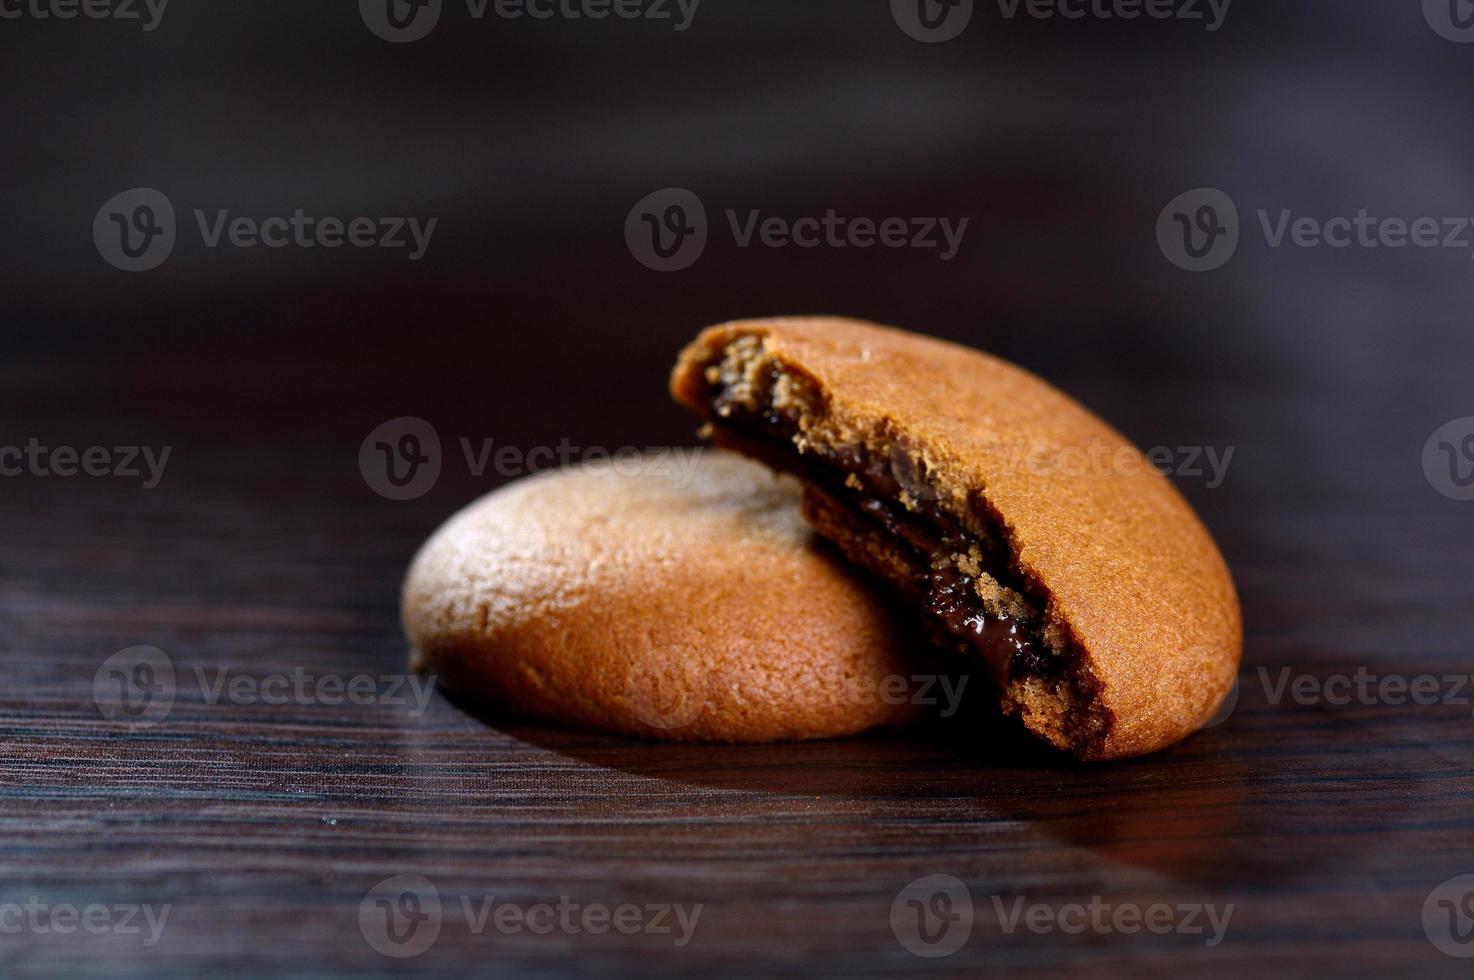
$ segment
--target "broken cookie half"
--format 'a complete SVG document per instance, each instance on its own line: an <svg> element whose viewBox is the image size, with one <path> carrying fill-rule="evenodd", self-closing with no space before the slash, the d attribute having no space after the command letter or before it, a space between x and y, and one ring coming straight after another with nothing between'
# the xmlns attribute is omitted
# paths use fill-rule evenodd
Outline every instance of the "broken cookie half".
<svg viewBox="0 0 1474 980"><path fill-rule="evenodd" d="M672 394L706 420L710 439L803 478L805 515L851 560L881 578L918 608L937 643L967 657L993 681L1002 710L1048 742L1089 761L1155 752L1183 738L1210 718L1232 685L1240 660L1242 625L1233 582L1212 538L1177 491L1115 430L1047 383L1016 366L966 347L849 319L798 317L733 322L705 330L681 355L671 379Z"/></svg>

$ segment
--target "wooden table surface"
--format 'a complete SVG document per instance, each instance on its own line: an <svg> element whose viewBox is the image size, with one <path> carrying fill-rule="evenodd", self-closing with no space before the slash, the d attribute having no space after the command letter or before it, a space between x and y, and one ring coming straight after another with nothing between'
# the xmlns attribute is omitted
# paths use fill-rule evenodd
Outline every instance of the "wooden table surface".
<svg viewBox="0 0 1474 980"><path fill-rule="evenodd" d="M883 1L704 2L690 31L661 22L476 19L452 2L433 38L395 45L373 35L352 3L175 4L158 30L40 2L2 4L0 240L0 977L429 974L447 976L1467 976L1474 958L1474 636L1474 504L1439 494L1423 467L1434 430L1473 413L1470 247L1307 247L1271 234L1288 217L1471 215L1468 45L1451 40L1465 4L1372 1L1149 4L1229 13L1221 31L1188 19L1044 17L1051 4L979 4L966 35L942 45L912 40ZM643 743L485 715L434 690L421 712L388 691L407 670L397 591L412 552L451 512L520 473L471 473L460 444L588 449L690 444L695 427L664 392L673 354L699 327L731 317L797 312L854 314L949 337L1018 361L1081 399L1142 446L1234 451L1222 484L1185 470L1174 477L1220 542L1243 597L1247 641L1237 700L1223 722L1150 759L1077 766L974 714L910 732L811 744L721 748ZM237 217L415 215L440 222L423 262L393 250L208 247L192 213ZM960 250L744 247L730 222L826 214L969 219ZM130 275L104 261L90 233L102 202L138 187L158 188L178 209L178 245L163 267ZM1235 200L1243 233L1233 261L1207 274L1185 273L1159 250L1155 227L1167 201L1208 186ZM634 202L670 186L700 195L712 234L699 263L656 274L634 261L623 232ZM403 502L376 494L359 468L359 444L384 421L422 417L440 433L443 469L432 490ZM32 440L38 448L170 450L161 480L5 470ZM159 694L144 725L119 712L117 667ZM287 703L254 703L250 692L286 684ZM344 704L332 687L358 678L368 695Z"/></svg>
<svg viewBox="0 0 1474 980"><path fill-rule="evenodd" d="M1313 686L1335 677L1469 674L1473 506L1434 493L1419 464L1424 439L1457 411L1457 359L1427 357L1354 388L1300 378L1066 360L1051 370L1042 349L1014 345L1145 444L1236 446L1223 486L1178 479L1220 539L1243 593L1248 641L1236 707L1223 723L1149 759L1084 767L1037 749L983 718L937 724L914 732L808 744L700 747L638 742L482 715L433 692L423 715L396 703L256 705L210 695L212 678L391 676L406 671L395 600L412 550L453 509L499 482L454 464L456 437L492 435L509 444L643 445L690 438L690 422L666 403L660 377L695 312L658 327L620 322L573 362L547 340L556 319L523 312L525 329L450 339L442 356L408 362L415 337L390 326L307 345L291 336L28 351L5 364L5 444L172 446L165 477L151 490L127 478L9 478L0 501L0 658L0 972L135 975L428 973L450 975L1081 975L1467 975L1467 962L1435 947L1441 884L1474 871L1474 690L1434 706L1274 696L1283 675ZM429 494L392 502L369 490L357 466L358 444L375 424L406 413L432 419L446 444L446 472ZM173 709L154 725L109 719L94 698L94 675L107 657L140 644L164 650L177 674ZM424 879L439 897L438 933L385 933L386 911L431 914ZM63 933L66 907L102 906L118 928ZM399 875L393 901L420 888L420 905L376 906L374 888ZM639 931L598 931L585 909L628 915ZM468 350L505 356L492 387ZM930 875L956 879L951 905L935 902ZM562 904L574 924L538 929ZM918 908L928 917L933 945L917 938ZM168 908L160 936L146 923ZM135 933L120 918L138 905Z"/></svg>

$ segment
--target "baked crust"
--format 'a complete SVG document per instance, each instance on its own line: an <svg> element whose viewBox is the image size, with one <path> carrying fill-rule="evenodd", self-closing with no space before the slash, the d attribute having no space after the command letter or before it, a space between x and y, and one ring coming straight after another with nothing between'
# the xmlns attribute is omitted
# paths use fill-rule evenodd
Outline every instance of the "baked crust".
<svg viewBox="0 0 1474 980"><path fill-rule="evenodd" d="M1038 605L1040 634L1069 669L1059 683L1026 677L1002 690L1001 706L1037 734L1087 760L1144 755L1174 743L1208 720L1232 685L1241 658L1242 634L1240 607L1228 569L1209 534L1180 494L1113 428L1034 374L977 350L888 327L843 318L795 317L732 322L705 330L681 355L670 380L674 398L720 426L712 401L718 385L745 397L744 383L777 376L768 395L798 419L795 447L803 454L846 451L904 463L902 502L909 510L924 496L975 534L1003 541L1018 587ZM810 490L809 516L853 558L883 576L893 560Z"/></svg>
<svg viewBox="0 0 1474 980"><path fill-rule="evenodd" d="M692 449L701 455L686 486L672 462L649 457L621 472L607 465L533 477L497 490L454 516L419 550L403 586L402 617L418 666L433 671L450 687L518 714L609 732L682 741L759 742L841 736L911 720L916 708L878 687L888 677L909 677L913 663L902 651L910 640L890 602L825 549L799 515L799 485L733 453Z"/></svg>

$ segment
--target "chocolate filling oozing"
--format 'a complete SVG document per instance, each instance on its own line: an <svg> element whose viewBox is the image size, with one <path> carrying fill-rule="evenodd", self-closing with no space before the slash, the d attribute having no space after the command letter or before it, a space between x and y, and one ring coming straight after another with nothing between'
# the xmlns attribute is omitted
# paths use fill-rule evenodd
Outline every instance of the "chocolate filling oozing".
<svg viewBox="0 0 1474 980"><path fill-rule="evenodd" d="M1024 677L1053 677L1059 669L1061 660L1046 649L1031 621L987 609L976 588L976 577L959 568L958 556L981 556L980 569L1005 589L1011 584L1007 553L999 541L972 534L934 502L908 494L909 509L899 501L906 489L893 471L893 463L854 450L813 447L802 453L794 440L800 429L796 419L771 407L755 408L719 386L712 398L710 419L719 439L738 444L776 468L792 472L815 485L863 527L885 538L910 569L910 596L922 603L924 621L939 642L983 663L999 690Z"/></svg>

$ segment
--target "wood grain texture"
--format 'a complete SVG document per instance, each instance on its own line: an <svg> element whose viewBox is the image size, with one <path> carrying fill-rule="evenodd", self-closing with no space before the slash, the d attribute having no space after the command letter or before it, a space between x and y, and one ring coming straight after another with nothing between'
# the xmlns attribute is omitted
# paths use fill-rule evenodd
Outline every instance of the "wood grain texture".
<svg viewBox="0 0 1474 980"><path fill-rule="evenodd" d="M797 745L706 747L645 743L528 725L433 696L423 718L400 706L210 704L194 674L394 675L405 667L396 611L398 581L415 546L455 507L504 479L472 476L455 457L460 434L515 444L644 445L682 437L686 420L664 403L659 379L690 318L644 336L618 354L651 370L582 403L514 381L509 391L469 393L473 367L427 367L416 401L372 385L395 376L394 338L380 333L333 372L286 340L93 360L80 354L7 364L4 442L173 445L165 480L148 492L125 480L25 478L4 483L0 545L0 903L169 904L163 938L150 948L136 936L0 932L4 973L184 976L209 974L752 975L1465 975L1425 937L1421 910L1435 885L1474 870L1474 722L1470 706L1273 704L1259 674L1468 673L1473 620L1469 508L1432 493L1418 465L1423 439L1454 412L1408 398L1417 385L1394 377L1361 391L1181 371L1142 394L1083 363L1060 362L1051 373L1144 443L1238 446L1223 487L1180 481L1220 539L1243 595L1249 640L1237 706L1227 721L1158 756L1100 767L1071 764L982 719L951 720L910 734ZM702 904L689 944L668 935L472 930L459 902L481 903ZM993 899L1059 909L1097 897L1112 906L1234 905L1222 943L1194 934L1005 931ZM447 447L444 477L426 497L398 504L373 495L356 469L358 441L383 419L413 412L433 418ZM106 656L137 643L165 649L180 677L168 719L143 731L103 718L92 699L92 675ZM360 931L359 908L376 883L406 873L433 881L445 914L434 946L408 960L382 957ZM965 944L947 958L923 959L904 949L892 929L892 904L909 882L936 873L965 882L977 916Z"/></svg>
<svg viewBox="0 0 1474 980"><path fill-rule="evenodd" d="M1422 912L1436 886L1474 870L1474 705L1272 703L1259 671L1322 682L1363 669L1400 678L1474 672L1474 506L1434 494L1419 465L1430 432L1473 411L1470 249L1270 245L1261 220L1474 215L1468 46L1444 40L1423 19L1468 6L1370 0L1234 2L1221 31L1183 20L1013 17L982 1L962 38L932 46L905 37L884 0L704 1L689 32L612 16L599 24L473 19L457 1L424 43L391 45L370 34L351 2L171 3L161 29L92 20L88 5L3 0L0 12L83 6L83 16L0 18L0 445L173 446L164 480L0 476L0 976L657 976L1464 977L1472 960L1444 956L1425 935ZM1237 708L1224 723L1154 757L1103 767L1072 766L976 719L886 738L751 748L668 746L535 727L432 698L422 718L401 707L208 703L194 670L259 679L298 669L329 678L402 673L406 654L396 615L399 581L415 549L447 515L516 474L471 474L458 445L610 447L689 443L695 426L665 393L673 355L702 324L784 312L857 315L977 346L1036 371L1143 446L1235 448L1225 482L1176 477L1222 548L1243 598L1247 640ZM206 247L193 211L236 217L401 215L440 219L423 262L395 250ZM473 933L457 910L492 895L504 903L704 903L692 940L679 948L668 934ZM953 259L916 248L740 247L729 223L820 215L939 218L971 222ZM1235 905L1225 936L1004 931L993 898L1061 911L1070 903ZM178 247L161 269L130 276L101 260L89 231L100 206L130 186L159 188L178 211ZM435 489L401 504L374 495L356 465L361 440L383 421L413 414L434 423L447 456ZM93 675L108 656L142 643L165 651L184 680L168 719L143 731L107 720L93 701ZM1230 264L1198 276L1164 259L1153 229L1168 201L1208 185L1235 200L1243 235ZM711 234L701 261L674 275L641 267L623 237L635 201L671 185L702 197ZM369 889L404 873L431 878L450 912L433 947L410 959L380 956L359 928ZM896 940L890 913L909 882L937 873L966 883L977 921L952 956L921 959ZM162 939L12 928L35 903L169 905Z"/></svg>

